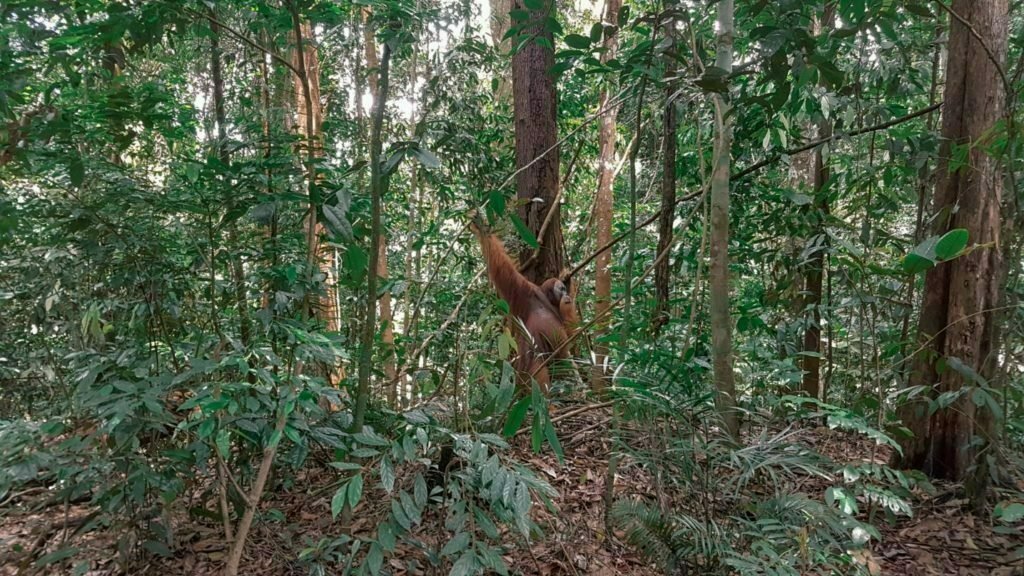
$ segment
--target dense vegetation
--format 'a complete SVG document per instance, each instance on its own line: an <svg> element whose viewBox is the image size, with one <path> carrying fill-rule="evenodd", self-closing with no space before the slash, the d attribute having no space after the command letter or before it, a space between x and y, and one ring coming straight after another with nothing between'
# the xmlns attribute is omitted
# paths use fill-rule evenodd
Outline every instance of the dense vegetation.
<svg viewBox="0 0 1024 576"><path fill-rule="evenodd" d="M873 556L886 528L907 520L940 482L959 497L959 508L1015 544L1004 565L1024 562L1024 311L1021 307L1020 89L1024 88L1024 13L1006 0L647 1L461 0L268 1L7 0L0 10L0 527L34 513L50 519L27 544L0 531L0 573L85 573L103 563L82 541L106 534L110 570L128 574L186 569L186 534L213 533L221 551L209 566L224 573L541 573L530 546L554 537L549 515L574 501L528 450L562 463L596 433L603 521L593 540L667 574L878 574ZM569 328L569 362L550 362L550 386L514 368L531 343L489 281L472 220L498 235L532 283L562 277L581 319ZM841 444L873 443L869 453L835 458L807 439L822 425L842 431ZM288 514L279 503L297 494L321 505ZM643 490L616 491L616 478L638 477ZM259 546L273 546L273 567L257 566ZM565 425L584 413L600 414L583 430Z"/></svg>

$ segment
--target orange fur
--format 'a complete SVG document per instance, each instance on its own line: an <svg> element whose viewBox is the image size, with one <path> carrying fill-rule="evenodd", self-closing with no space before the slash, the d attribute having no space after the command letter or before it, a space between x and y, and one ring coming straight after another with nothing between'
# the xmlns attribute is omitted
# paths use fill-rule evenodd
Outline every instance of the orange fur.
<svg viewBox="0 0 1024 576"><path fill-rule="evenodd" d="M473 225L473 230L480 242L489 277L499 295L508 303L511 313L522 321L527 333L517 335L518 358L514 364L523 382L531 373L544 390L551 379L544 358L552 354L558 359L568 358L568 350L561 346L578 323L578 318L573 300L567 292L559 299L554 288L560 280L553 278L546 280L542 286L538 286L523 276L509 257L499 239Z"/></svg>

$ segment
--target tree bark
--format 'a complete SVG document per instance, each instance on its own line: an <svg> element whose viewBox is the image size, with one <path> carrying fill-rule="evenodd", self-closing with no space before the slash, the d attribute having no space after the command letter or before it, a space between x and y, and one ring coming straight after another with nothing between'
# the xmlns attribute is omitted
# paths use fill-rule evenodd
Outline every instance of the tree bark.
<svg viewBox="0 0 1024 576"><path fill-rule="evenodd" d="M971 24L968 28L956 18L951 19L942 121L942 139L937 168L938 179L933 199L934 233L938 235L955 228L964 228L977 248L960 257L932 268L926 275L918 337L923 351L914 358L909 385L928 387L935 395L977 386L950 364L954 357L989 381L995 372L995 326L1001 279L1000 235L1002 176L998 161L987 153L985 138L1004 114L1005 91L1000 72L1007 50L1008 0L955 0L951 10ZM992 420L984 404L975 404L976 395L967 390L950 406L929 415L927 400L908 403L901 408L899 415L916 436L903 443L902 465L919 469L934 477L968 481L967 488L975 504L985 501L988 473L984 455L993 439L989 425ZM967 161L950 171L954 146L969 147ZM998 65L991 60L985 46L1000 60Z"/></svg>
<svg viewBox="0 0 1024 576"><path fill-rule="evenodd" d="M522 204L519 209L519 216L532 232L539 235L540 250L537 258L532 258L532 250L528 247L521 255L520 262L530 262L522 274L538 285L550 277L558 277L563 268L564 251L559 208L556 200L559 184L559 151L557 147L557 98L555 82L550 73L554 60L552 50L547 46L553 46L553 34L544 24L546 19L554 17L554 0L544 0L539 10L529 10L529 17L516 41L528 40L514 55L512 63L514 118L516 147L517 195ZM540 237L541 228L549 210L555 210L551 223ZM515 0L516 9L527 10L524 0ZM546 39L547 47L537 40Z"/></svg>
<svg viewBox="0 0 1024 576"><path fill-rule="evenodd" d="M382 208L382 196L386 186L386 177L381 171L382 137L383 119L389 84L389 67L391 54L389 44L385 43L382 56L380 60L376 95L370 135L371 203L371 238L369 272L367 276L366 306L362 328L356 404L353 414L353 431L362 431L370 394L373 347L376 328L376 319L378 291L377 273L380 247Z"/></svg>
<svg viewBox="0 0 1024 576"><path fill-rule="evenodd" d="M716 389L716 406L721 415L726 430L733 438L738 437L739 423L736 407L735 377L733 371L729 294L730 286L728 266L730 171L733 117L730 113L729 95L716 93L713 97L715 113L716 135L714 145L710 205L711 227L709 284L710 288L710 316L712 331L713 372ZM717 8L717 41L716 66L730 74L733 66L734 18L732 0L719 0Z"/></svg>
<svg viewBox="0 0 1024 576"><path fill-rule="evenodd" d="M292 63L301 74L293 75L298 122L297 127L302 138L306 165L309 209L305 224L310 272L317 269L323 275L322 288L315 305L308 304L306 314L311 307L316 318L327 332L336 332L340 329L337 302L337 277L334 253L322 240L326 231L318 216L321 199L318 187L320 179L316 172L316 162L323 156L322 139L322 108L320 94L319 58L312 27L308 20L294 26L293 32L295 47L292 52ZM327 378L333 383L337 383L337 367L331 367Z"/></svg>
<svg viewBox="0 0 1024 576"><path fill-rule="evenodd" d="M828 201L826 186L830 176L829 168L824 160L824 145L814 149L811 164L814 202L812 209L812 218L815 226L812 241L818 243L803 274L804 280L804 313L810 312L810 317L804 331L802 366L803 371L802 388L805 395L816 399L821 397L820 367L822 354L821 339L821 313L823 286L823 277L827 247L825 227L830 209ZM816 35L820 36L834 26L835 4L830 2L825 5L824 11L816 27ZM831 119L823 117L818 121L816 137L820 139L832 137L833 132ZM824 80L818 84L824 86Z"/></svg>
<svg viewBox="0 0 1024 576"><path fill-rule="evenodd" d="M381 340L383 348L383 366L386 379L386 397L390 406L397 407L398 395L398 388L393 323L392 296L389 289L385 289L381 292L379 305L380 311L380 323L382 327ZM380 64L378 60L374 31L370 23L370 9L363 8L363 35L367 77L367 81L375 105L380 97L378 77ZM381 233L378 238L379 248L376 270L379 282L385 286L389 277L387 255L387 239L385 234Z"/></svg>
<svg viewBox="0 0 1024 576"><path fill-rule="evenodd" d="M657 254L660 254L672 244L676 197L676 141L677 123L675 107L672 97L674 85L667 80L665 90L665 104L663 112L662 133L662 155L661 210L659 220L659 229ZM660 261L655 269L655 304L652 316L652 331L656 336L670 319L668 304L670 296L670 258L666 257ZM668 79L675 75L674 49L668 49L664 56L664 77ZM668 16L663 27L666 40L675 41L675 19ZM670 0L666 5L666 9L671 8L674 3Z"/></svg>
<svg viewBox="0 0 1024 576"><path fill-rule="evenodd" d="M599 109L605 112L600 120L599 141L599 162L598 185L595 201L595 222L596 236L595 243L597 247L605 246L612 241L612 219L614 199L613 190L616 171L616 126L618 106L609 107L609 92L606 86L601 92L599 100ZM601 392L606 386L606 370L608 346L604 340L608 331L610 315L612 277L610 266L612 253L609 249L600 253L595 260L595 318L593 343L594 363L592 372L591 387L596 392ZM610 32L606 32L603 41L602 63L615 57L618 43L618 16L621 6L621 0L605 0L603 21L616 28Z"/></svg>
<svg viewBox="0 0 1024 576"><path fill-rule="evenodd" d="M398 388L393 324L392 301L392 296L389 290L385 288L381 293L380 300L380 323L382 328L381 341L383 348L383 367L385 375L386 395L389 406L398 408ZM384 286L388 279L387 248L386 234L379 234L379 253L377 267L377 274L379 282Z"/></svg>

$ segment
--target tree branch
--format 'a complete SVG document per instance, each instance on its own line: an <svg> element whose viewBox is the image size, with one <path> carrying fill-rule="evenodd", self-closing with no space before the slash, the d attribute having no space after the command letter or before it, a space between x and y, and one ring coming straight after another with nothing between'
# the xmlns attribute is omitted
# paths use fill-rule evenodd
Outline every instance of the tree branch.
<svg viewBox="0 0 1024 576"><path fill-rule="evenodd" d="M878 124L843 133L839 133L807 143L798 147L789 149L771 156L737 172L732 177L733 181L739 180L759 170L780 160L785 156L792 156L830 142L865 134L886 129L928 114L940 108L943 103L939 102L921 110Z"/></svg>

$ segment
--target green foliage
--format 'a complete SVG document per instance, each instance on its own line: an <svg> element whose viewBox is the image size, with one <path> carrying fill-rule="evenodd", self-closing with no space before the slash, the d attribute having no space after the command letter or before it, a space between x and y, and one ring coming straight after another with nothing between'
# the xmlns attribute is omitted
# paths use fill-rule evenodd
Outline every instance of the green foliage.
<svg viewBox="0 0 1024 576"><path fill-rule="evenodd" d="M487 38L471 2L24 2L5 3L0 35L0 500L44 488L44 504L83 502L97 513L79 532L103 528L127 535L118 559L127 573L169 552L163 518L222 527L219 482L224 481L229 519L240 517L266 449L277 448L267 492L293 491L306 477L323 477L324 516L382 505L380 521L369 533L324 535L287 550L314 573L377 573L415 548L432 570L458 574L514 572L503 560L515 543L541 537L530 507L556 495L507 450L506 439L526 428L531 448L567 456L550 415L576 378L517 397L514 368L515 338L480 271L479 248L463 230L466 207L483 205L516 256L541 246L517 208L537 191L514 191L515 148L509 59L531 41L553 55L561 160L559 221L569 264L594 254L593 191L598 187L600 94L617 114L617 156L636 141L638 219L660 211L659 187L674 178L681 203L673 207L668 322L652 332L656 286L627 275L652 263L660 243L652 225L625 237L637 248L631 262L621 244L612 249L613 300L631 286L635 314L613 309L606 333L580 339L574 366L587 373L592 343L608 345L614 414L606 433L625 462L658 479L658 498L619 500L611 514L631 545L665 569L748 573L855 572L848 552L879 536L868 523L912 515L914 495L930 490L925 478L876 463L831 463L805 446L801 433L766 415L806 418L898 452L909 431L896 412L904 402L920 402L928 416L969 402L991 417L1002 444L988 454L992 478L1009 484L1024 440L1024 343L1019 227L1007 211L999 251L1006 264L997 371L981 370L967 358L933 357L938 370L963 382L957 390L905 385L921 341L916 330L925 271L987 247L961 227L931 236L928 230L951 221L958 207L929 207L940 146L936 112L856 136L850 134L929 106L939 22L948 15L924 1L840 0L832 28L822 21L823 2L736 2L738 68L730 75L712 65L714 26L703 3L623 5L617 27L570 4L531 0L511 12L506 44ZM709 175L715 128L709 94L727 92L733 105L735 174L760 166L733 182L729 254L738 400L751 432L742 445L721 436L713 414L704 206L697 198ZM375 331L374 392L365 430L351 432L351 371L370 275L370 216L364 27L394 50L391 97L385 110L384 235L394 343ZM315 30L323 120L312 174L296 121L292 7ZM1006 170L1005 205L1019 206L1016 119L1007 118L975 141L950 144L948 169L969 169L973 154L993 154ZM224 125L213 102L211 63L213 31L208 14L220 21ZM838 137L815 145L830 175L818 190L807 176L812 157L792 150L819 139L826 123ZM822 400L794 396L810 357L822 360ZM622 176L614 181L613 234L626 234L630 196ZM72 542L31 559L43 571L65 569L80 551ZM661 156L662 124L669 106L678 118L677 153L666 166ZM993 515L1001 529L1019 529L1019 497L1003 497ZM586 266L574 280L585 321L593 316L593 284ZM1008 63L1019 61L1020 16L1014 7ZM825 270L819 299L808 288L819 257ZM811 479L831 486L820 494L789 493ZM326 301L339 305L334 330L318 314ZM256 522L291 522L284 511L262 512ZM823 338L818 353L804 343L817 330ZM602 45L614 33L619 47L613 58ZM446 446L457 464L437 470ZM310 217L324 228L310 247Z"/></svg>
<svg viewBox="0 0 1024 576"><path fill-rule="evenodd" d="M659 468L681 494L687 494L687 500L668 510L634 499L616 501L611 514L612 523L624 532L626 541L645 557L659 564L667 574L683 570L699 570L703 573L778 574L802 574L812 566L830 573L858 573L849 552L864 546L870 538L881 538L877 530L855 518L856 511L833 505L839 490L832 489L824 495L826 501L804 494L787 493L797 479L812 477L831 478L828 461L813 452L791 441L795 432L756 436L743 447L736 447L731 439L714 434L706 438L695 430L688 430L669 440L671 459L662 459L641 450L632 454L647 466ZM684 404L674 409L667 404L656 408L677 426L688 421L674 422ZM652 407L665 401L653 401Z"/></svg>

